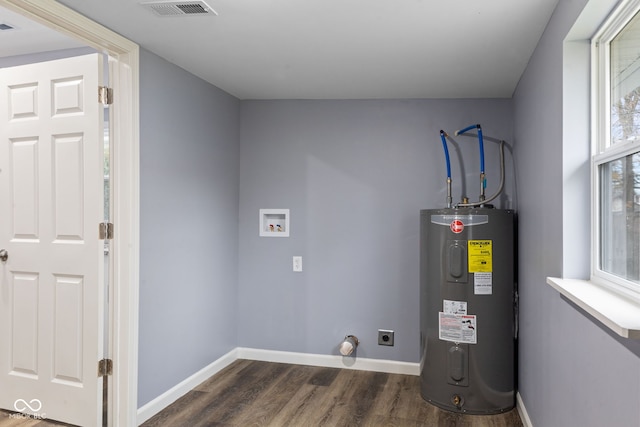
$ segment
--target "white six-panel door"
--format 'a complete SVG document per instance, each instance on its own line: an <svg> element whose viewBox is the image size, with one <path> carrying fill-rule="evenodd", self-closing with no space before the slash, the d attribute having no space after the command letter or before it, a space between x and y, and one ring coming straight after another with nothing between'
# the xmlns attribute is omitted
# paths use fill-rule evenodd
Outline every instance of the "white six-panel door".
<svg viewBox="0 0 640 427"><path fill-rule="evenodd" d="M35 418L53 419L83 426L99 425L103 382L97 375L97 363L102 353L103 317L103 244L98 238L98 226L103 217L102 108L97 101L97 89L100 81L101 59L98 54L9 68L0 69L0 248L8 251L8 259L0 264L0 407Z"/></svg>

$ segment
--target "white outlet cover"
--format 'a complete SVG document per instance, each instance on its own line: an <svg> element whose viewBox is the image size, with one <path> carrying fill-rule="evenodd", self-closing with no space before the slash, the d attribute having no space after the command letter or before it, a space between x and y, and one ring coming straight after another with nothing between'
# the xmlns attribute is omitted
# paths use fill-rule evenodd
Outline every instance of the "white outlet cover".
<svg viewBox="0 0 640 427"><path fill-rule="evenodd" d="M300 256L293 256L293 271L296 272L302 272L302 257Z"/></svg>

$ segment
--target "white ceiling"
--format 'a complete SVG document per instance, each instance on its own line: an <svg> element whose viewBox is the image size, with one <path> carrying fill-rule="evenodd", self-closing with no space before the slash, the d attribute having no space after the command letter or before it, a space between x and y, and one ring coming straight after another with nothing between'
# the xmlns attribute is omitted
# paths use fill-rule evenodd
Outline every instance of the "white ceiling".
<svg viewBox="0 0 640 427"><path fill-rule="evenodd" d="M0 7L0 24L5 24L14 28L11 30L4 30L0 31L0 58L41 52L45 52L62 49L79 47L84 46L75 40L34 22L23 16L6 9Z"/></svg>
<svg viewBox="0 0 640 427"><path fill-rule="evenodd" d="M205 0L219 15L160 17L140 5L142 0L59 0L64 4L132 40L151 51L241 99L358 99L381 98L476 98L511 97L519 79L556 5L558 0L293 0ZM47 35L38 41L42 51L52 39ZM0 55L6 56L7 47L0 37Z"/></svg>

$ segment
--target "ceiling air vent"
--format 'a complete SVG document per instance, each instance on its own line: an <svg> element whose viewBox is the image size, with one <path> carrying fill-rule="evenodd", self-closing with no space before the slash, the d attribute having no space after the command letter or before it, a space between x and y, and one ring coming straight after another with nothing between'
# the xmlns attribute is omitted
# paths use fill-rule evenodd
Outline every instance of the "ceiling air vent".
<svg viewBox="0 0 640 427"><path fill-rule="evenodd" d="M212 8L203 1L197 0L199 1L185 1L181 2L177 1L155 1L139 3L144 7L152 11L159 16L174 16L197 15L218 14Z"/></svg>

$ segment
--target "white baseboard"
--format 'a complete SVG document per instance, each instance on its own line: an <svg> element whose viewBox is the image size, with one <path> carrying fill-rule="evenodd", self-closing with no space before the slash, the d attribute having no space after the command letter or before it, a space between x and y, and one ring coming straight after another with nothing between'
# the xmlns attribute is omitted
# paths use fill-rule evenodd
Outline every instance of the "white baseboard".
<svg viewBox="0 0 640 427"><path fill-rule="evenodd" d="M137 426L148 420L194 388L218 372L238 359L237 354L239 349L236 348L221 357L209 365L194 374L159 396L138 409L137 414Z"/></svg>
<svg viewBox="0 0 640 427"><path fill-rule="evenodd" d="M523 423L524 427L533 427L533 425L529 417L520 394L521 393L517 393L516 396L516 406L521 419Z"/></svg>
<svg viewBox="0 0 640 427"><path fill-rule="evenodd" d="M204 368L138 409L137 414L137 421L138 425L142 424L210 377L238 359L243 359L316 366L370 371L411 375L420 375L419 363L349 357L265 350L238 347L223 356Z"/></svg>
<svg viewBox="0 0 640 427"><path fill-rule="evenodd" d="M315 366L371 371L411 375L420 375L420 367L419 363L414 363L388 360L370 359L357 357L346 357L334 355L326 355L264 350L239 347L237 358L244 359Z"/></svg>

